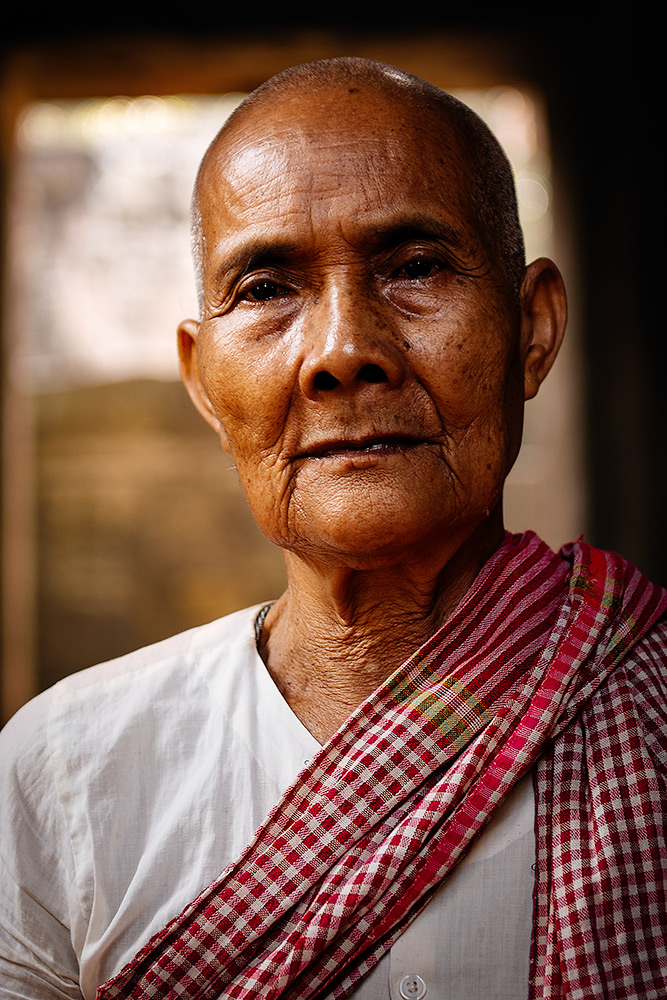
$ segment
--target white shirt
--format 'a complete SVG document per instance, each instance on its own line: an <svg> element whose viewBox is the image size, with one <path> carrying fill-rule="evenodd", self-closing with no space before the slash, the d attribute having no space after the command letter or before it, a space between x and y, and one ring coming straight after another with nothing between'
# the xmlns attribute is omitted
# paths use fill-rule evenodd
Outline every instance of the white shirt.
<svg viewBox="0 0 667 1000"><path fill-rule="evenodd" d="M94 998L97 986L118 972L148 940L205 888L238 856L280 796L319 747L279 693L255 649L253 624L258 608L250 608L101 666L70 676L23 708L0 734L0 998ZM496 816L463 863L355 993L357 1000L397 1000L424 996L446 1000L518 1000L527 996L532 907L534 847L532 786L526 778Z"/></svg>

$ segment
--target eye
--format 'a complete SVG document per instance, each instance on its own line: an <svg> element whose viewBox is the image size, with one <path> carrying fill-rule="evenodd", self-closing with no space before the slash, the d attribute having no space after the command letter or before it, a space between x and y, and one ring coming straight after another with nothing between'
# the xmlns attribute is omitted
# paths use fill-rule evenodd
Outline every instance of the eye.
<svg viewBox="0 0 667 1000"><path fill-rule="evenodd" d="M416 280L430 276L438 269L438 265L433 261L425 257L419 257L405 263L400 270L406 277L412 280Z"/></svg>
<svg viewBox="0 0 667 1000"><path fill-rule="evenodd" d="M272 300L285 294L285 290L279 286L276 282L269 280L263 280L254 284L244 291L243 297L252 301L263 302Z"/></svg>
<svg viewBox="0 0 667 1000"><path fill-rule="evenodd" d="M389 260L389 264L382 283L383 293L399 309L415 315L424 315L440 308L446 296L450 293L449 282L452 270L446 253L437 246L431 246L425 241L426 245L411 245L399 247Z"/></svg>

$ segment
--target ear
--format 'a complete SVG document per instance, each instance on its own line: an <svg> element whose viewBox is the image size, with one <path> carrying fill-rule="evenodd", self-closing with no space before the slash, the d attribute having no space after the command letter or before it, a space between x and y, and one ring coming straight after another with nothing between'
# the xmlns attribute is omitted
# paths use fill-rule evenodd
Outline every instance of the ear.
<svg viewBox="0 0 667 1000"><path fill-rule="evenodd" d="M524 396L526 400L534 397L553 364L561 345L567 321L567 299L563 279L556 265L548 258L539 258L526 268L520 292L521 316L521 337L524 378Z"/></svg>
<svg viewBox="0 0 667 1000"><path fill-rule="evenodd" d="M197 342L200 331L200 323L191 319L180 322L178 329L178 349L181 378L195 406L199 412L220 438L223 447L227 452L231 450L226 432L217 414L201 381L197 350Z"/></svg>

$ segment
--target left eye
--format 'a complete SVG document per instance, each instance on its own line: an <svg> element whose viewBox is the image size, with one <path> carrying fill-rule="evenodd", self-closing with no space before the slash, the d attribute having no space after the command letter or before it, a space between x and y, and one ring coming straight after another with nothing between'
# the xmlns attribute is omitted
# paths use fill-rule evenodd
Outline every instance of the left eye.
<svg viewBox="0 0 667 1000"><path fill-rule="evenodd" d="M410 279L418 279L430 276L436 270L437 266L433 261L426 258L416 258L408 262L401 268L402 273Z"/></svg>
<svg viewBox="0 0 667 1000"><path fill-rule="evenodd" d="M268 301L277 297L281 294L281 290L276 282L269 280L265 280L257 283L250 287L245 294L245 297L255 301Z"/></svg>

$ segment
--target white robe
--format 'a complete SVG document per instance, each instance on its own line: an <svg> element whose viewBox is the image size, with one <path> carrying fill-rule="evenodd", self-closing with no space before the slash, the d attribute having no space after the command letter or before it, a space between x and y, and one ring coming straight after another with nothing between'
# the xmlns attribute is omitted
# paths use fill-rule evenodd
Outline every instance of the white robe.
<svg viewBox="0 0 667 1000"><path fill-rule="evenodd" d="M282 698L255 649L253 624L258 608L251 608L68 678L24 707L0 734L0 998L35 1000L58 997L93 1000L97 986L121 970L137 951L239 855L279 797L319 746ZM520 1000L527 997L534 875L534 805L530 777L524 779L453 875L355 993L357 1000L395 1000L425 996L432 1000Z"/></svg>

